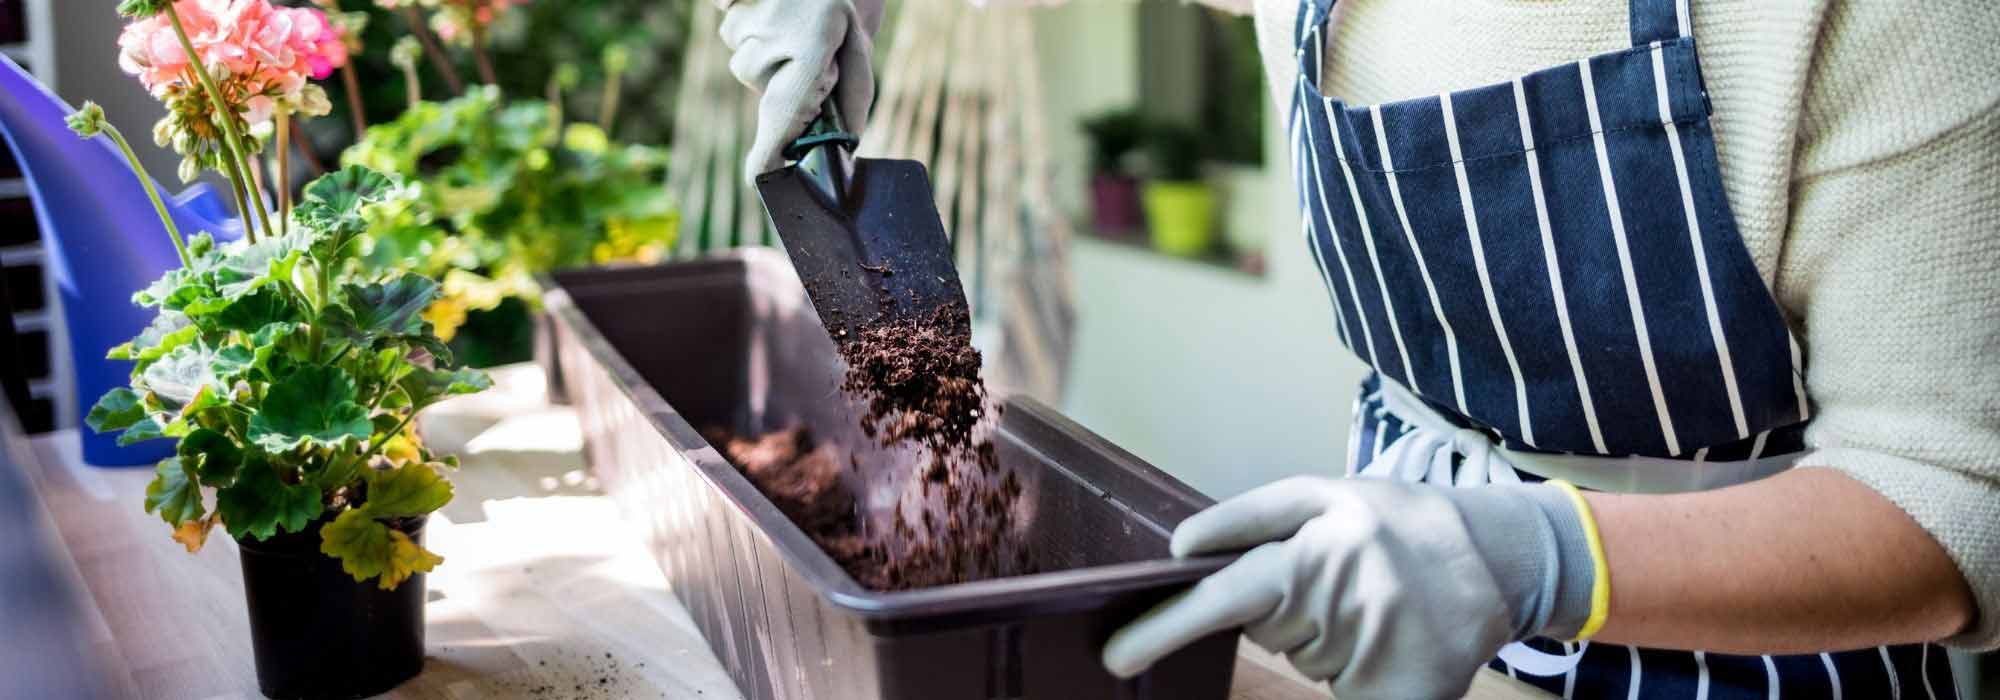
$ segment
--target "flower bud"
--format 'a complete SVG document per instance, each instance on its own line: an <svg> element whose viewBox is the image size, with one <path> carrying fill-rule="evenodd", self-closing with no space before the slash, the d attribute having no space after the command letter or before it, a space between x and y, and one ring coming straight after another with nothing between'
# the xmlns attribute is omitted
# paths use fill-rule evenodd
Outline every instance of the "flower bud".
<svg viewBox="0 0 2000 700"><path fill-rule="evenodd" d="M625 72L629 67L631 60L631 50L622 44L612 44L603 50L603 62L605 70L611 74L619 74Z"/></svg>
<svg viewBox="0 0 2000 700"><path fill-rule="evenodd" d="M313 117L323 116L331 112L331 104L323 88L318 85L308 85L301 90L296 107L296 111L300 116Z"/></svg>
<svg viewBox="0 0 2000 700"><path fill-rule="evenodd" d="M422 50L418 40L411 36L406 35L398 39L391 50L390 57L392 64L405 71L413 70Z"/></svg>
<svg viewBox="0 0 2000 700"><path fill-rule="evenodd" d="M102 108L94 102L86 101L81 108L67 118L67 126L81 138L92 138L102 133L108 125Z"/></svg>

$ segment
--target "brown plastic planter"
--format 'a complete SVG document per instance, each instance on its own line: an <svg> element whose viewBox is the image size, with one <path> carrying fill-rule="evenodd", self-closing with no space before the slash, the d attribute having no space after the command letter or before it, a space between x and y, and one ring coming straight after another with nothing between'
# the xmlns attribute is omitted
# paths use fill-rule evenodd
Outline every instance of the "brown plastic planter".
<svg viewBox="0 0 2000 700"><path fill-rule="evenodd" d="M1028 532L1040 574L899 592L863 589L733 468L697 431L714 425L752 433L802 422L823 438L857 446L854 413L837 391L839 361L782 253L758 249L723 257L654 267L561 271L544 279L552 347L567 396L579 409L592 469L643 533L673 587L746 697L915 700L1120 698L1218 700L1227 696L1235 660L1235 633L1218 634L1178 653L1135 680L1117 681L1098 665L1099 649L1112 631L1154 603L1225 564L1225 559L1172 560L1166 554L1170 527L1211 502L1191 489L1033 401L1010 402L993 437L1003 465L1018 472L1027 486Z"/></svg>

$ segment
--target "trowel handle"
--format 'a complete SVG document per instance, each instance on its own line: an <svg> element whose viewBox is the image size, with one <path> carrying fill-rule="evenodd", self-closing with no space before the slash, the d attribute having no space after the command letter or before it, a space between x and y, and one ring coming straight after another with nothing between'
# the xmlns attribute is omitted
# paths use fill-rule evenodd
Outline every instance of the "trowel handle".
<svg viewBox="0 0 2000 700"><path fill-rule="evenodd" d="M858 137L847 130L835 104L830 97L822 106L819 115L807 125L805 132L786 147L783 154L787 160L798 162L800 169L811 175L823 191L837 203L844 200L849 180L849 161L852 151L858 144Z"/></svg>

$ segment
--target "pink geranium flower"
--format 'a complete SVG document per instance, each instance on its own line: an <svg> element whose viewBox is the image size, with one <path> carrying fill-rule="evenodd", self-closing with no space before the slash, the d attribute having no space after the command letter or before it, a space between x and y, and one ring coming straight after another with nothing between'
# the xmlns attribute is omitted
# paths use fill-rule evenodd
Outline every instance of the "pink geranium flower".
<svg viewBox="0 0 2000 700"><path fill-rule="evenodd" d="M267 0L177 0L173 6L202 64L218 82L232 108L253 124L269 119L275 108L295 109L324 100L307 90L308 78L324 78L350 58L340 32L319 9L275 7ZM175 90L197 90L189 59L167 16L163 14L128 24L119 39L121 69L136 76L153 95L163 98Z"/></svg>
<svg viewBox="0 0 2000 700"><path fill-rule="evenodd" d="M348 62L349 54L341 29L332 23L321 10L314 8L297 8L289 10L293 15L292 49L306 61L309 73L313 79L323 79Z"/></svg>

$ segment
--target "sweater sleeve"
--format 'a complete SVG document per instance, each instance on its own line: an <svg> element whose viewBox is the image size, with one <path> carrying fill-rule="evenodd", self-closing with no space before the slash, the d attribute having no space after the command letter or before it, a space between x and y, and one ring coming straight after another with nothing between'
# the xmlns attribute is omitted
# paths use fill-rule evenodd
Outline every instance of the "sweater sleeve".
<svg viewBox="0 0 2000 700"><path fill-rule="evenodd" d="M1991 42L2000 15L1977 2L1847 3L1827 19L1802 118L1788 231L1779 263L1777 295L1801 331L1807 386L1817 412L1807 438L1815 449L1799 466L1832 468L1849 474L1899 506L1944 547L1968 583L1979 607L1976 621L1946 644L1978 650L2000 649L2000 107L2000 52Z"/></svg>

